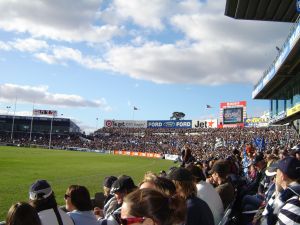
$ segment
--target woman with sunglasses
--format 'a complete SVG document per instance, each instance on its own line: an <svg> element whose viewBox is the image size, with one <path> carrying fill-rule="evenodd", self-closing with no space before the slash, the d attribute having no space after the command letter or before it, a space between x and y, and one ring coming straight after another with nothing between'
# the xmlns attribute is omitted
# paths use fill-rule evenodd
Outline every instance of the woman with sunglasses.
<svg viewBox="0 0 300 225"><path fill-rule="evenodd" d="M66 209L70 212L66 213L73 219L75 225L98 225L97 219L96 218L92 210L92 205L89 192L86 187L78 185L71 185L67 190L65 196L64 196L66 204Z"/></svg>
<svg viewBox="0 0 300 225"><path fill-rule="evenodd" d="M181 197L177 196L169 197L159 191L153 189L146 188L142 189L139 189L131 193L125 197L122 207L121 212L121 217L120 221L122 225L140 224L147 225L168 225L181 224L184 222L186 213L186 206L185 202Z"/></svg>

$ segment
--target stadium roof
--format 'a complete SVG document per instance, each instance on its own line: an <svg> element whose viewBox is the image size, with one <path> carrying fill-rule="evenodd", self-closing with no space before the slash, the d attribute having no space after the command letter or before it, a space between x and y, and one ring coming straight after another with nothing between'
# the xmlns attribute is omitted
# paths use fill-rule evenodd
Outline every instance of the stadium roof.
<svg viewBox="0 0 300 225"><path fill-rule="evenodd" d="M252 97L256 99L271 99L274 92L287 83L287 81L296 76L299 76L300 66L300 60L299 56L300 46L300 16L298 20L294 25L283 46L279 51L278 55L271 65L264 73L260 81L256 84L252 93Z"/></svg>
<svg viewBox="0 0 300 225"><path fill-rule="evenodd" d="M255 20L266 21L289 22L295 22L298 16L296 8L296 0L226 0L225 15L236 19Z"/></svg>

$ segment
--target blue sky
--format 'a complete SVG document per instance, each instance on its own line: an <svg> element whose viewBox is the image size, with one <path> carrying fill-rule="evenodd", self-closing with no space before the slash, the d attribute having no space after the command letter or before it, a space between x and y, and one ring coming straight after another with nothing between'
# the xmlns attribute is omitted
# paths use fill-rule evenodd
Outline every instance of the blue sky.
<svg viewBox="0 0 300 225"><path fill-rule="evenodd" d="M18 0L14 1L2 0L0 4L0 53L0 114L13 113L13 106L16 98L17 102L16 115L31 115L32 108L58 110L59 114L72 119L84 130L88 132L103 126L103 119L129 119L143 120L168 119L174 111L183 111L186 115L186 119L195 119L218 118L220 102L246 100L248 116L259 116L269 108L269 101L251 100L253 86L276 57L276 46L281 47L288 34L291 24L254 21L235 20L224 16L225 0L204 1L194 0L64 0L41 1L37 0L26 1ZM206 103L214 107L205 110ZM140 109L133 112L133 105ZM9 112L5 106L12 106Z"/></svg>

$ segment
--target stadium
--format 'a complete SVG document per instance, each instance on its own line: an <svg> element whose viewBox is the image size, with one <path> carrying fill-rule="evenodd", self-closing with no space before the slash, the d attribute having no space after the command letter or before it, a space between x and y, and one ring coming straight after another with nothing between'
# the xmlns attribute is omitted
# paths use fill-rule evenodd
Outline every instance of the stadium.
<svg viewBox="0 0 300 225"><path fill-rule="evenodd" d="M0 225L89 225L154 224L159 225L188 224L229 225L266 224L300 224L300 170L300 75L299 71L300 23L296 2L300 5L300 1L284 0L254 1L226 0L225 15L236 20L252 20L289 23L293 24L287 38L270 67L266 68L258 82L253 86L252 99L270 100L269 112L255 117L250 116L248 102L242 99L231 101L222 100L219 104L217 117L207 116L201 119L187 118L183 112L173 112L169 120L164 118L144 120L126 119L103 119L103 128L97 128L87 135L74 120L58 114L56 110L40 109L33 109L30 116L10 115L0 115L0 215ZM134 105L133 112L138 109Z"/></svg>

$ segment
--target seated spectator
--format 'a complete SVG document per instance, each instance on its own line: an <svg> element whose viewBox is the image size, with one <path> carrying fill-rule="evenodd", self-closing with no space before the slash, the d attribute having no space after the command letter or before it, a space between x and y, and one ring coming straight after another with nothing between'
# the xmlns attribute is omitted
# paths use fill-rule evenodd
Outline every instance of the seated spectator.
<svg viewBox="0 0 300 225"><path fill-rule="evenodd" d="M222 201L219 194L218 193L210 183L205 182L206 179L202 171L198 166L190 165L187 168L192 174L195 180L197 189L197 197L205 201L208 205L213 214L215 224L218 224L222 218L224 211L224 209Z"/></svg>
<svg viewBox="0 0 300 225"><path fill-rule="evenodd" d="M224 208L225 210L229 205L233 201L235 197L235 193L234 188L230 181L228 181L227 177L229 170L227 162L223 160L220 160L215 162L215 163L210 171L211 177L208 181L209 182L214 185L216 190L219 194L221 198Z"/></svg>
<svg viewBox="0 0 300 225"><path fill-rule="evenodd" d="M212 225L214 224L214 218L212 213L207 203L201 199L197 197L197 190L195 182L191 172L184 168L174 168L169 172L168 177L170 179L174 182L178 194L186 200L187 209L187 213L185 223L187 225L199 224Z"/></svg>
<svg viewBox="0 0 300 225"><path fill-rule="evenodd" d="M125 196L133 191L137 188L133 181L131 177L126 175L121 175L112 185L111 190L111 194L114 194L114 196L106 205L110 203L113 200L115 200L117 204L109 207L111 207L111 209L105 213L104 214L104 218L99 218L99 221L101 225L113 225L120 224L120 221L121 207L123 203L123 200Z"/></svg>
<svg viewBox="0 0 300 225"><path fill-rule="evenodd" d="M253 195L258 193L259 191L261 195L263 192L264 194L265 188L262 184L265 177L265 172L267 164L265 162L263 154L256 155L252 163L255 167L257 171L257 173L255 179L250 183L247 186L243 191L243 195L248 194ZM259 186L262 185L261 187Z"/></svg>
<svg viewBox="0 0 300 225"><path fill-rule="evenodd" d="M149 188L154 189L160 191L168 196L172 196L176 194L176 188L173 182L169 179L164 177L160 177L150 172L149 172L145 174L144 179L140 184L139 187L141 189L145 188Z"/></svg>
<svg viewBox="0 0 300 225"><path fill-rule="evenodd" d="M64 211L59 208L58 209L57 203L55 199L54 193L51 187L47 181L45 180L37 180L36 182L31 185L29 192L29 201L30 205L34 207L38 213L38 214L43 225L72 225L74 224L72 220Z"/></svg>
<svg viewBox="0 0 300 225"><path fill-rule="evenodd" d="M299 181L300 177L300 161L293 157L286 157L278 162L278 167L276 177L276 185L277 185L283 188L283 192L281 198L283 202L283 206L279 210L278 216L278 220L277 224L300 224L300 199L299 201L300 193L300 185Z"/></svg>
<svg viewBox="0 0 300 225"><path fill-rule="evenodd" d="M6 225L41 225L41 222L36 210L30 205L28 203L20 202L11 206L8 212L6 219Z"/></svg>
<svg viewBox="0 0 300 225"><path fill-rule="evenodd" d="M125 197L121 212L121 220L122 224L155 224L164 225L183 224L185 219L186 211L186 207L184 199L176 195L172 197L166 196L162 192L155 190L146 188L137 190L131 193Z"/></svg>
<svg viewBox="0 0 300 225"><path fill-rule="evenodd" d="M88 191L86 187L78 185L72 185L70 186L69 186L66 192L65 197L66 209L70 212L66 213L71 217L75 224L76 225L98 225L97 219L93 213L92 209L92 205L89 192Z"/></svg>
<svg viewBox="0 0 300 225"><path fill-rule="evenodd" d="M104 204L106 204L113 196L110 192L112 184L117 180L117 177L113 176L108 176L104 178L103 184L104 196L106 197L104 201Z"/></svg>

